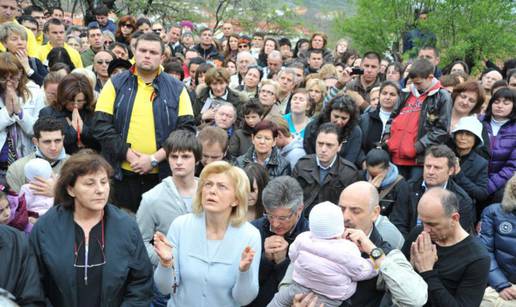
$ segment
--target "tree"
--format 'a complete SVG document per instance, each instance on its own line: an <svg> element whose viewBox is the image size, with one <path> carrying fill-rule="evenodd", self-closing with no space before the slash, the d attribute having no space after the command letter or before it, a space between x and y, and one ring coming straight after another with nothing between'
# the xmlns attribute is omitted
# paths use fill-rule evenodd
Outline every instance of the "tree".
<svg viewBox="0 0 516 307"><path fill-rule="evenodd" d="M422 29L431 31L437 36L437 47L441 49L441 63L445 65L456 59L461 59L478 66L485 58L501 59L513 56L516 52L516 2L509 0L455 0L451 1L431 0L422 1L412 0L356 0L357 14L348 18L343 13L334 23L334 29L339 35L350 36L355 47L361 51L372 50L382 53L386 51L396 54L400 52L403 34L414 27L415 17L415 10L424 8L429 10L429 17L427 21L417 25Z"/></svg>

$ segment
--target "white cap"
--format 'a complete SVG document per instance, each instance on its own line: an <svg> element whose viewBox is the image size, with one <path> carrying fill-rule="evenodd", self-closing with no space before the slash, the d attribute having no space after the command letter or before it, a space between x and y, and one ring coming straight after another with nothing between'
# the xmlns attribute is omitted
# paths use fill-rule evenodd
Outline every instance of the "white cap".
<svg viewBox="0 0 516 307"><path fill-rule="evenodd" d="M469 116L461 118L455 127L453 128L452 132L453 136L457 131L466 131L470 132L476 136L479 140L479 144L483 144L482 131L483 127L481 122L473 115L474 116Z"/></svg>
<svg viewBox="0 0 516 307"><path fill-rule="evenodd" d="M35 177L40 177L44 179L48 179L51 177L52 173L52 168L49 162L43 159L39 158L35 158L28 161L26 165L24 167L24 172L25 176L29 182L34 180Z"/></svg>
<svg viewBox="0 0 516 307"><path fill-rule="evenodd" d="M344 221L342 212L340 208L336 205L328 201L326 201L321 203L314 206L310 212L309 217L309 224L310 232L316 237L322 239L328 239L343 235L344 229Z"/></svg>

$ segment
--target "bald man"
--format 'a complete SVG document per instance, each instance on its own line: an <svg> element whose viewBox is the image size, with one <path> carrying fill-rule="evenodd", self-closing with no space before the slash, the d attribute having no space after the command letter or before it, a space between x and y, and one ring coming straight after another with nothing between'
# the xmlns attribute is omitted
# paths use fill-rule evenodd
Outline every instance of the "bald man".
<svg viewBox="0 0 516 307"><path fill-rule="evenodd" d="M343 190L339 199L339 205L343 211L346 237L358 246L364 258L371 258L379 271L378 277L357 283L357 289L354 295L350 298L351 306L369 307L380 306L381 299L390 300L404 306L423 306L427 299L427 286L421 277L415 272L410 264L398 249L394 249L382 237L375 225L375 221L378 217L380 211L378 191L371 183L360 181L350 185ZM280 287L291 282L292 264L286 272L284 280L280 283Z"/></svg>
<svg viewBox="0 0 516 307"><path fill-rule="evenodd" d="M422 223L413 230L407 238L403 251L414 267L428 285L428 306L437 307L464 306L480 306L487 283L490 263L490 259L484 246L462 228L460 223L459 204L457 197L454 193L442 188L432 188L423 195L418 204L418 216Z"/></svg>

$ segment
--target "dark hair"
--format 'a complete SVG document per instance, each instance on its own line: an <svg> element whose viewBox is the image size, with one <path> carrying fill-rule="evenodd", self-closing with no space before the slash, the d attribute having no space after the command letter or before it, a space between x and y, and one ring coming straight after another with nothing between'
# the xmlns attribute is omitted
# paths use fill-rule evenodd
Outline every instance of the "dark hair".
<svg viewBox="0 0 516 307"><path fill-rule="evenodd" d="M64 26L64 24L60 19L54 18L50 18L45 24L43 30L43 32L47 33L49 30L49 26L51 25L62 26L60 25Z"/></svg>
<svg viewBox="0 0 516 307"><path fill-rule="evenodd" d="M389 87L394 87L396 90L399 98L401 94L401 89L399 83L397 82L386 80L387 81L383 81L380 86L380 93L386 87L391 86Z"/></svg>
<svg viewBox="0 0 516 307"><path fill-rule="evenodd" d="M274 138L276 138L278 134L278 130L277 126L274 122L265 119L256 124L256 125L253 129L253 135L255 135L259 132L263 130L269 130L271 131Z"/></svg>
<svg viewBox="0 0 516 307"><path fill-rule="evenodd" d="M147 18L143 17L136 19L135 29L137 29L143 24L148 24L150 28L152 25L151 21Z"/></svg>
<svg viewBox="0 0 516 307"><path fill-rule="evenodd" d="M64 12L64 11L61 7L57 6L53 7L52 7L48 9L48 11L50 14L51 15L53 14L55 10L58 10L62 12L63 14Z"/></svg>
<svg viewBox="0 0 516 307"><path fill-rule="evenodd" d="M508 87L508 82L504 79L503 79L495 81L492 85L491 90L492 94L493 93L498 89L504 87Z"/></svg>
<svg viewBox="0 0 516 307"><path fill-rule="evenodd" d="M48 62L48 66L51 67L55 64L60 63L66 64L69 68L70 72L71 71L76 68L71 59L68 53L64 47L54 47L48 54L47 58Z"/></svg>
<svg viewBox="0 0 516 307"><path fill-rule="evenodd" d="M242 111L243 115L248 115L252 113L257 113L260 117L263 115L264 111L263 106L255 101L252 100L247 102L243 105Z"/></svg>
<svg viewBox="0 0 516 307"><path fill-rule="evenodd" d="M456 86L460 84L461 80L460 80L458 75L456 74L443 74L439 80L441 84L442 87L447 87L449 86L454 88Z"/></svg>
<svg viewBox="0 0 516 307"><path fill-rule="evenodd" d="M269 180L268 170L262 165L254 162L251 162L244 167L244 170L248 177L250 182L250 186L251 192L254 192L253 185L254 181L256 181L258 191L257 192L257 200L255 206L256 218L260 218L263 215L264 209L262 201L262 193Z"/></svg>
<svg viewBox="0 0 516 307"><path fill-rule="evenodd" d="M507 82L510 82L510 79L514 76L516 76L516 68L511 68L513 69L509 69L506 74L507 74L506 77Z"/></svg>
<svg viewBox="0 0 516 307"><path fill-rule="evenodd" d="M31 15L33 11L34 12L39 12L44 13L44 9L41 7L36 5L32 5L27 7L23 10L23 14L26 15Z"/></svg>
<svg viewBox="0 0 516 307"><path fill-rule="evenodd" d="M298 54L300 50L300 46L305 43L310 43L308 39L302 38L300 38L296 43L293 53L294 54L294 58L298 58Z"/></svg>
<svg viewBox="0 0 516 307"><path fill-rule="evenodd" d="M99 30L101 33L102 35L102 31L98 24L94 24L90 26L87 29L87 36L89 39L90 32L93 30Z"/></svg>
<svg viewBox="0 0 516 307"><path fill-rule="evenodd" d="M513 105L511 113L509 115L509 120L512 121L516 121L516 91L511 89L507 87L503 87L496 91L492 96L489 102L486 110L485 117L484 121L490 122L492 115L492 106L495 101L501 98L504 98L512 101Z"/></svg>
<svg viewBox="0 0 516 307"><path fill-rule="evenodd" d="M34 132L33 136L38 140L41 136L41 132L48 132L61 131L61 132L64 137L65 132L65 128L63 122L60 120L56 118L49 116L42 116L44 117L39 117L36 121L33 126L33 132Z"/></svg>
<svg viewBox="0 0 516 307"><path fill-rule="evenodd" d="M388 152L382 149L377 148L373 148L367 153L365 163L366 161L367 166L373 166L371 167L380 166L384 169L388 169L390 161L390 157Z"/></svg>
<svg viewBox="0 0 516 307"><path fill-rule="evenodd" d="M331 111L335 110L348 113L350 117L348 122L341 130L342 138L343 140L350 136L353 130L357 124L359 119L359 111L354 101L350 96L346 95L338 95L333 98L323 110L317 119L317 123L319 126L327 122L331 122Z"/></svg>
<svg viewBox="0 0 516 307"><path fill-rule="evenodd" d="M70 210L74 210L74 206L75 202L73 197L68 193L68 188L74 186L78 178L82 176L98 172L104 170L110 178L112 176L113 170L109 163L100 155L90 149L84 149L73 155L65 162L61 169L59 178L57 183L55 186L55 198L54 205L60 204L64 208Z"/></svg>
<svg viewBox="0 0 516 307"><path fill-rule="evenodd" d="M461 65L463 68L465 73L468 74L470 73L469 65L465 62L461 60L456 60L450 64L443 70L443 74L450 74L452 70L453 66L454 66L457 64Z"/></svg>
<svg viewBox="0 0 516 307"><path fill-rule="evenodd" d="M428 60L423 58L424 59L422 59L417 58L414 62L411 67L409 71L408 78L426 78L433 74L435 69L434 65Z"/></svg>
<svg viewBox="0 0 516 307"><path fill-rule="evenodd" d="M222 67L218 68L214 67L209 63L205 63L200 65L196 71L195 78L195 85L198 85L198 79L201 73L205 73L205 82L208 87L213 83L218 81L220 82L224 82L229 85L230 79L230 75L227 69Z"/></svg>
<svg viewBox="0 0 516 307"><path fill-rule="evenodd" d="M25 21L27 21L31 23L36 25L38 30L39 30L39 25L36 19L33 17L29 15L23 15L18 18L18 21L20 24L24 22Z"/></svg>
<svg viewBox="0 0 516 307"><path fill-rule="evenodd" d="M206 61L201 57L195 57L191 59L190 60L188 66L189 69L191 65L194 64L200 65L206 63Z"/></svg>
<svg viewBox="0 0 516 307"><path fill-rule="evenodd" d="M368 59L377 59L380 64L381 62L381 56L376 52L372 51L368 51L363 55L363 59L367 58Z"/></svg>
<svg viewBox="0 0 516 307"><path fill-rule="evenodd" d="M313 54L321 54L322 57L323 53L323 49L318 49L310 48L309 50L308 48L307 54L307 58L308 58Z"/></svg>
<svg viewBox="0 0 516 307"><path fill-rule="evenodd" d="M286 45L288 45L290 47L292 46L290 40L288 38L284 37L280 39L279 42L278 41L280 47Z"/></svg>
<svg viewBox="0 0 516 307"><path fill-rule="evenodd" d="M93 9L93 14L97 16L108 16L109 12L109 10L107 6L105 5L100 5Z"/></svg>
<svg viewBox="0 0 516 307"><path fill-rule="evenodd" d="M128 47L124 43L116 42L116 41L114 42L110 45L108 49L110 51L112 51L117 47L124 49L128 54L129 50Z"/></svg>
<svg viewBox="0 0 516 307"><path fill-rule="evenodd" d="M159 35L153 32L148 32L150 33L144 33L141 35L137 37L137 40L135 46L135 50L136 50L140 41L149 41L158 42L160 43L160 47L161 53L162 55L164 52L165 46ZM137 33L136 31L133 35Z"/></svg>
<svg viewBox="0 0 516 307"><path fill-rule="evenodd" d="M441 144L437 145L433 145L426 149L425 154L425 158L430 155L434 157L435 158L447 158L448 163L447 163L449 168L455 167L457 158L455 154L452 149L445 145Z"/></svg>
<svg viewBox="0 0 516 307"><path fill-rule="evenodd" d="M507 81L509 81L508 79L509 71L516 68L516 58L511 58L513 59L508 59L508 60L504 62L504 65L502 71L502 76L506 77L507 79Z"/></svg>
<svg viewBox="0 0 516 307"><path fill-rule="evenodd" d="M185 130L174 130L164 142L163 147L165 150L167 157L172 153L179 152L193 152L196 162L201 160L202 156L202 146L195 136L193 132Z"/></svg>
<svg viewBox="0 0 516 307"><path fill-rule="evenodd" d="M168 61L163 64L164 70L164 72L171 74L172 73L181 75L180 76L180 80L182 81L184 78L184 71L182 66L179 62L175 61Z"/></svg>
<svg viewBox="0 0 516 307"><path fill-rule="evenodd" d="M259 81L262 80L263 76L263 71L261 67L257 65L249 65L246 74L246 76L248 72L252 69L254 69L258 71L259 75Z"/></svg>
<svg viewBox="0 0 516 307"><path fill-rule="evenodd" d="M343 140L341 130L343 130L333 123L329 122L326 122L319 126L316 135L316 140L320 133L331 134L335 134L337 137L339 145Z"/></svg>
<svg viewBox="0 0 516 307"><path fill-rule="evenodd" d="M86 102L83 108L86 112L93 113L95 107L94 106L95 99L93 91L88 79L85 76L77 74L68 74L59 84L57 90L57 96L56 103L52 107L57 110L60 111L64 109L67 103L74 101L76 95L82 93L85 97Z"/></svg>
<svg viewBox="0 0 516 307"><path fill-rule="evenodd" d="M197 138L201 144L206 143L209 145L218 144L221 146L223 151L226 151L229 141L227 132L223 129L219 127L211 126L207 126L198 132Z"/></svg>
<svg viewBox="0 0 516 307"><path fill-rule="evenodd" d="M132 66L132 65L129 61L118 58L115 57L109 64L108 67L108 75L111 76L116 69L121 69L119 68L126 70L130 69Z"/></svg>

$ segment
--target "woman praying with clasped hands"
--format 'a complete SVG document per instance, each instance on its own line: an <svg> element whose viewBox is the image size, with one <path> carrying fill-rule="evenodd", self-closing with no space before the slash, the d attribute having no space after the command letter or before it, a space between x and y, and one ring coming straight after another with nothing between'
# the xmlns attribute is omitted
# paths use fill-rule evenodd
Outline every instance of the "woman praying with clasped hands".
<svg viewBox="0 0 516 307"><path fill-rule="evenodd" d="M223 161L218 161L207 165L200 174L199 186L193 204L193 213L178 217L173 221L166 237L158 231L154 237L154 248L161 261L154 273L155 284L162 294L172 294L167 306L241 306L249 304L257 295L259 290L258 275L261 251L261 241L259 231L246 220L248 194L250 193L249 181L244 171Z"/></svg>

